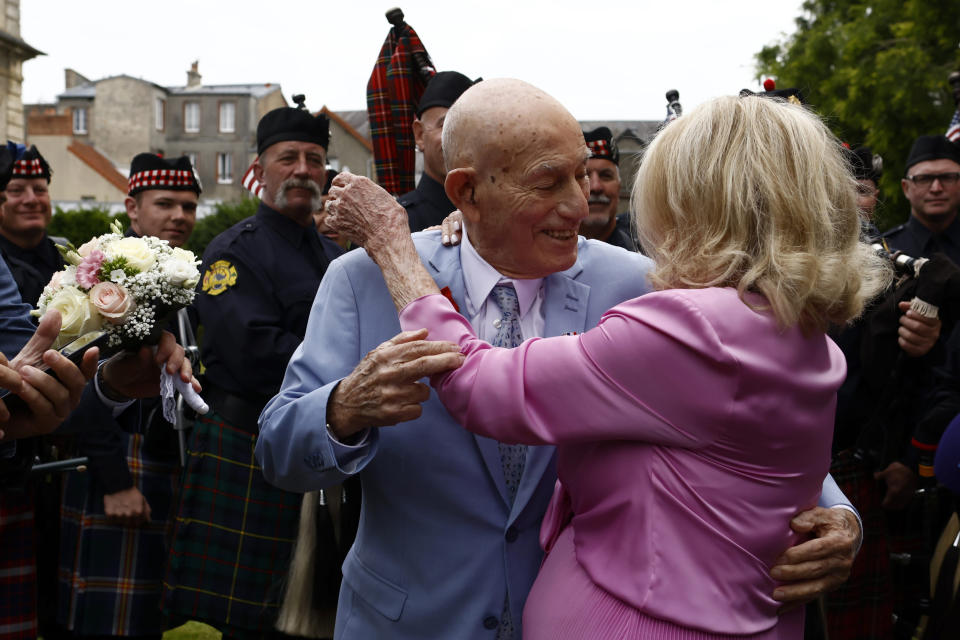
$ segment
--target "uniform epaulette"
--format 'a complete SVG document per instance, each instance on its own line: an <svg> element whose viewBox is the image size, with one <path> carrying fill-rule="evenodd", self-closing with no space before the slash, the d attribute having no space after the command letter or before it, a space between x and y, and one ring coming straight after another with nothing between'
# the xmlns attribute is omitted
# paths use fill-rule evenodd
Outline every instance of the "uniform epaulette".
<svg viewBox="0 0 960 640"><path fill-rule="evenodd" d="M213 238L206 249L214 248L219 252L227 250L240 238L245 234L256 230L258 226L257 221L255 216L251 216L236 223Z"/></svg>
<svg viewBox="0 0 960 640"><path fill-rule="evenodd" d="M902 224L887 230L887 231L881 233L881 237L887 237L896 233L904 229L907 225L907 223L902 223Z"/></svg>

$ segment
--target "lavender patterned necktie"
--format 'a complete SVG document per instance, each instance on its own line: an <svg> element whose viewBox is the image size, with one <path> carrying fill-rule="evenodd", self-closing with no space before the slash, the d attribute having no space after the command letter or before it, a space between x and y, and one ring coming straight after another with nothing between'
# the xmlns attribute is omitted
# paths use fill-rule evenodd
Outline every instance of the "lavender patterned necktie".
<svg viewBox="0 0 960 640"><path fill-rule="evenodd" d="M521 344L522 340L520 321L519 304L515 288L509 284L494 286L491 296L500 308L502 316L497 327L498 331L491 344L496 347L512 348ZM498 443L506 485L511 505L514 501L525 466L527 446L520 444L513 445ZM497 631L496 640L512 640L516 636L509 604L509 596L504 601L503 613Z"/></svg>

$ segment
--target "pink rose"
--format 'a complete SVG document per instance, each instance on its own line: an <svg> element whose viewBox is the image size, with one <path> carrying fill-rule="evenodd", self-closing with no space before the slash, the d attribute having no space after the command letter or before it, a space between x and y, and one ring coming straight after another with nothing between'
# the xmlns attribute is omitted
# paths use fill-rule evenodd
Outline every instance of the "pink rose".
<svg viewBox="0 0 960 640"><path fill-rule="evenodd" d="M111 324L121 324L135 305L132 296L122 287L110 282L100 282L91 289L89 295L92 303L101 315L105 317Z"/></svg>
<svg viewBox="0 0 960 640"><path fill-rule="evenodd" d="M98 249L93 249L82 261L77 267L76 280L84 289L89 289L100 282L99 277L99 272L102 265L106 258L105 254Z"/></svg>

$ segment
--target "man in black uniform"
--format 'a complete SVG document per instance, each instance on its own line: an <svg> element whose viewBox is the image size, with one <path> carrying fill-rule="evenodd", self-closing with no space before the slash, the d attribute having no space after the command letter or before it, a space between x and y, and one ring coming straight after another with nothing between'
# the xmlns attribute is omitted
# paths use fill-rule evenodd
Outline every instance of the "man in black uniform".
<svg viewBox="0 0 960 640"><path fill-rule="evenodd" d="M592 153L587 162L587 171L590 182L589 215L580 222L579 233L585 237L599 240L633 251L639 251L638 245L630 230L630 213L617 214L621 184L619 169L619 152L610 129L606 127L600 127L584 133L585 140Z"/></svg>
<svg viewBox="0 0 960 640"><path fill-rule="evenodd" d="M463 74L453 71L438 72L428 84L418 105L413 126L414 137L417 147L423 154L423 172L416 189L401 196L398 201L407 211L412 232L420 231L430 226L439 225L448 214L455 210L444 189L446 173L441 146L441 133L446 113L460 95L474 83Z"/></svg>
<svg viewBox="0 0 960 640"><path fill-rule="evenodd" d="M35 307L44 288L54 273L64 268L64 262L53 241L47 236L46 229L53 217L48 187L51 179L51 168L35 146L31 146L15 161L12 177L5 190L6 201L0 210L0 249L16 281L23 301Z"/></svg>
<svg viewBox="0 0 960 640"><path fill-rule="evenodd" d="M159 399L150 399L133 409L139 416L88 416L89 429L78 438L80 454L89 458L88 472L72 472L65 475L62 503L63 516L60 561L60 596L57 621L75 637L158 637L164 629L159 609L167 552L167 540L172 529L172 508L180 473L177 433L163 417ZM126 207L131 223L126 236L153 236L169 242L172 247L183 247L192 232L201 188L188 157L166 159L150 153L142 153L132 158ZM122 593L129 584L136 584L138 589L122 598L108 596L112 593ZM166 328L181 340L176 314Z"/></svg>
<svg viewBox="0 0 960 640"><path fill-rule="evenodd" d="M212 411L195 421L164 589L163 609L174 620L199 619L221 630L225 638L269 634L275 624L301 504L302 494L286 492L267 484L254 458L258 416L267 400L278 392L289 358L303 338L311 305L328 263L342 251L334 243L318 235L311 213L319 209L325 176L329 126L326 116L313 117L305 110L283 107L267 113L258 124L256 178L263 186L263 200L256 214L236 224L212 240L204 255L201 284L195 304L201 326L201 357L205 367L204 395Z"/></svg>
<svg viewBox="0 0 960 640"><path fill-rule="evenodd" d="M858 184L857 189L858 207L861 214L861 224L864 236L872 242L879 237L880 233L873 221L879 193L879 181L882 175L882 160L879 155L873 154L871 148L866 146L861 146L846 150L846 155L853 174Z"/></svg>
<svg viewBox="0 0 960 640"><path fill-rule="evenodd" d="M960 147L941 135L920 136L914 143L907 160L906 174L901 183L903 191L911 205L911 215L907 222L886 232L883 237L892 249L900 251L915 258L928 257L938 252L946 254L955 264L960 265L960 221L956 220L960 205Z"/></svg>

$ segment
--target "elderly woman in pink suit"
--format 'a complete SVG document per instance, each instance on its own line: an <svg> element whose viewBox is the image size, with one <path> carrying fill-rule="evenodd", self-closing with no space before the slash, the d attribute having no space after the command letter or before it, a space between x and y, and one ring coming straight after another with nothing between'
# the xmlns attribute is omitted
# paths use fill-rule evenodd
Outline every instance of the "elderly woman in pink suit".
<svg viewBox="0 0 960 640"><path fill-rule="evenodd" d="M338 178L334 191L334 223L356 235L383 271L405 330L427 327L430 339L456 342L465 356L462 366L431 381L448 410L466 429L506 442L557 445L559 482L540 535L547 555L524 610L524 638L802 638L802 610L779 614L768 569L783 550L799 541L787 523L794 515L815 505L829 462L836 390L845 376L844 356L823 332L828 324L850 321L890 278L885 266L860 242L855 188L836 140L817 117L797 106L757 96L714 99L668 126L648 148L633 191L636 226L657 263L650 279L658 291L613 307L594 330L580 335L528 340L515 349L494 348L478 339L422 267L407 234L402 210L384 201L382 207L350 206L367 186L353 177Z"/></svg>

